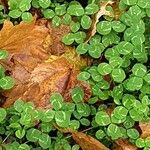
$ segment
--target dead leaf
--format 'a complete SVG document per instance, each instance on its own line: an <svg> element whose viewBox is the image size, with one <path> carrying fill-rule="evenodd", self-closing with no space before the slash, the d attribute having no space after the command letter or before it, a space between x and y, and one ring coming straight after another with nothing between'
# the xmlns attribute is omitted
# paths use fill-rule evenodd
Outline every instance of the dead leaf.
<svg viewBox="0 0 150 150"><path fill-rule="evenodd" d="M138 150L136 146L132 144L127 140L125 139L120 139L114 142L116 143L114 146L113 150Z"/></svg>
<svg viewBox="0 0 150 150"><path fill-rule="evenodd" d="M150 123L141 123L140 121L139 126L140 128L142 133L141 134L141 138L145 138L150 137Z"/></svg>
<svg viewBox="0 0 150 150"><path fill-rule="evenodd" d="M73 132L72 135L73 139L75 140L77 144L79 144L82 149L83 150L110 150L101 143L97 140L92 137L81 132Z"/></svg>
<svg viewBox="0 0 150 150"><path fill-rule="evenodd" d="M44 40L48 34L48 30L46 27L42 26L36 26L35 23L35 18L33 21L29 23L21 22L21 23L17 25L13 25L10 21L6 20L4 23L2 30L0 32L0 49L5 49L12 53L16 52L14 53L20 52L29 53L33 55L36 57L47 58L47 53L41 46Z"/></svg>
<svg viewBox="0 0 150 150"><path fill-rule="evenodd" d="M110 12L106 10L106 7L109 5L113 4L113 1L109 1L105 2L101 2L100 5L100 9L93 17L93 22L90 30L88 34L86 35L88 36L86 40L86 43L88 43L92 37L96 34L96 29L97 23L98 23L100 18L105 15L106 16L111 16Z"/></svg>

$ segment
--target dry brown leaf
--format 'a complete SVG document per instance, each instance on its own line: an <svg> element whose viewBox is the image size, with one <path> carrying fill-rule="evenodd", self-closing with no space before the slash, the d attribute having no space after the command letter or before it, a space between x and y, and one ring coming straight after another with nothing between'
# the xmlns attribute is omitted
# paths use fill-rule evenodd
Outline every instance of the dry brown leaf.
<svg viewBox="0 0 150 150"><path fill-rule="evenodd" d="M81 132L73 132L72 135L73 139L75 140L77 144L79 144L82 149L83 150L110 150L101 143L97 140L92 137Z"/></svg>
<svg viewBox="0 0 150 150"><path fill-rule="evenodd" d="M141 138L145 138L150 137L150 123L141 123L140 121L139 126L140 128L142 133L141 134Z"/></svg>
<svg viewBox="0 0 150 150"><path fill-rule="evenodd" d="M114 146L113 150L138 150L136 146L132 144L127 140L123 139L120 139L114 142L116 143Z"/></svg>
<svg viewBox="0 0 150 150"><path fill-rule="evenodd" d="M10 21L6 20L4 23L2 30L0 32L0 49L5 49L9 51L10 53L19 52L29 53L37 57L40 57L45 59L47 55L47 53L41 46L44 40L48 34L48 30L47 28L43 26L39 26L35 25L35 18L33 21L29 23L21 22L21 23L17 25L13 25Z"/></svg>
<svg viewBox="0 0 150 150"><path fill-rule="evenodd" d="M96 29L97 23L98 23L100 18L105 15L106 16L111 16L110 12L106 10L106 8L108 5L112 5L113 3L113 1L110 1L106 2L101 2L100 5L100 9L93 17L93 22L91 28L91 29L88 34L87 36L88 36L86 40L86 43L90 41L89 40L96 34Z"/></svg>

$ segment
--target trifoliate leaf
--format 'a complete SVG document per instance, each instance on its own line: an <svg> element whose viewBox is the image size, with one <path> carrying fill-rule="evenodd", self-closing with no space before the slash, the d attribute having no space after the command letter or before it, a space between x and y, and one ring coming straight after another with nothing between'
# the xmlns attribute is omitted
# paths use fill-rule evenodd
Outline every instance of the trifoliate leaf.
<svg viewBox="0 0 150 150"><path fill-rule="evenodd" d="M111 73L112 69L112 68L109 64L105 63L102 63L98 65L98 72L102 75L106 75Z"/></svg>

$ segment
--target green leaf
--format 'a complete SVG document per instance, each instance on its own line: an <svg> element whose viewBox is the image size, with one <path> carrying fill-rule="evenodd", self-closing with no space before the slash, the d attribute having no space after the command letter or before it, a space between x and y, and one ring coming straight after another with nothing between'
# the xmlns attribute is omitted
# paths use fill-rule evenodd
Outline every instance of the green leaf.
<svg viewBox="0 0 150 150"><path fill-rule="evenodd" d="M48 122L49 123L41 123L41 131L44 132L48 133L53 129L53 125Z"/></svg>
<svg viewBox="0 0 150 150"><path fill-rule="evenodd" d="M44 18L48 19L52 19L55 15L55 12L51 9L44 9L46 10L42 10L44 11L42 12L44 16Z"/></svg>
<svg viewBox="0 0 150 150"><path fill-rule="evenodd" d="M8 76L6 76L0 79L0 87L5 90L11 89L15 84L14 80L10 77Z"/></svg>
<svg viewBox="0 0 150 150"><path fill-rule="evenodd" d="M80 24L81 23L72 21L70 24L70 27L71 31L75 33L76 32L80 29Z"/></svg>
<svg viewBox="0 0 150 150"><path fill-rule="evenodd" d="M89 73L85 71L81 72L79 75L78 73L77 79L83 81L85 81L89 79L90 77L90 73Z"/></svg>
<svg viewBox="0 0 150 150"><path fill-rule="evenodd" d="M127 116L127 117L124 123L123 124L126 129L132 128L134 126L135 122L130 116Z"/></svg>
<svg viewBox="0 0 150 150"><path fill-rule="evenodd" d="M23 129L19 129L21 130L17 130L15 133L16 137L20 139L22 139L25 135L25 130Z"/></svg>
<svg viewBox="0 0 150 150"><path fill-rule="evenodd" d="M89 47L88 51L90 56L96 59L100 58L102 51L103 53L104 47L102 43L97 44L99 43L95 44L91 44Z"/></svg>
<svg viewBox="0 0 150 150"><path fill-rule="evenodd" d="M73 145L72 148L72 150L79 150L80 148L80 146L76 144L77 145Z"/></svg>
<svg viewBox="0 0 150 150"><path fill-rule="evenodd" d="M0 108L0 122L2 122L6 117L7 113L5 109L4 108Z"/></svg>
<svg viewBox="0 0 150 150"><path fill-rule="evenodd" d="M113 20L112 25L113 30L119 33L124 31L126 28L126 26L122 23L119 21L114 21Z"/></svg>
<svg viewBox="0 0 150 150"><path fill-rule="evenodd" d="M140 77L142 77L146 75L147 70L146 66L142 65L144 64L137 63L133 66L132 71L132 72L135 76Z"/></svg>
<svg viewBox="0 0 150 150"><path fill-rule="evenodd" d="M99 113L98 111L95 117L95 120L98 125L102 126L106 126L110 124L111 122L110 117L107 113L103 111L99 111Z"/></svg>
<svg viewBox="0 0 150 150"><path fill-rule="evenodd" d="M77 120L71 120L69 126L71 128L75 130L79 129L80 125L80 122Z"/></svg>
<svg viewBox="0 0 150 150"><path fill-rule="evenodd" d="M59 5L55 7L55 11L56 15L61 16L63 16L66 12L66 5L64 4L60 5Z"/></svg>
<svg viewBox="0 0 150 150"><path fill-rule="evenodd" d="M112 74L111 74L114 81L120 83L126 78L126 75L123 69L119 68L115 68L117 69L113 69Z"/></svg>
<svg viewBox="0 0 150 150"><path fill-rule="evenodd" d="M10 17L15 19L20 17L22 13L20 12L22 11L15 9L17 10L13 10L9 11L9 14L8 14Z"/></svg>
<svg viewBox="0 0 150 150"><path fill-rule="evenodd" d="M75 109L75 104L71 102L66 102L68 103L63 103L63 105L62 110L71 112L72 113Z"/></svg>
<svg viewBox="0 0 150 150"><path fill-rule="evenodd" d="M42 133L39 138L39 145L44 149L46 149L50 147L51 145L51 139L49 135L47 134Z"/></svg>
<svg viewBox="0 0 150 150"><path fill-rule="evenodd" d="M81 55L82 54L84 54L89 50L90 46L90 45L86 43L82 43L78 45L76 49L76 52Z"/></svg>
<svg viewBox="0 0 150 150"><path fill-rule="evenodd" d="M144 80L149 84L150 84L150 73L148 73L144 76Z"/></svg>
<svg viewBox="0 0 150 150"><path fill-rule="evenodd" d="M53 120L55 113L55 111L47 109L48 110L42 110L41 113L41 121L44 122L51 122ZM58 109L57 108L57 110L58 110Z"/></svg>
<svg viewBox="0 0 150 150"><path fill-rule="evenodd" d="M130 110L129 113L131 118L135 121L141 121L143 119L143 115L140 113L134 108Z"/></svg>
<svg viewBox="0 0 150 150"><path fill-rule="evenodd" d="M134 48L134 47L131 43L124 41L120 42L117 46L117 49L120 54L125 55L126 55L132 52Z"/></svg>
<svg viewBox="0 0 150 150"><path fill-rule="evenodd" d="M24 102L23 101L19 99L20 100L16 100L14 104L14 109L20 113L23 111Z"/></svg>
<svg viewBox="0 0 150 150"><path fill-rule="evenodd" d="M66 25L70 25L70 24L72 20L72 18L69 14L65 13L67 14L63 15L63 23Z"/></svg>
<svg viewBox="0 0 150 150"><path fill-rule="evenodd" d="M8 51L4 50L0 50L0 59L4 59L8 58L9 55Z"/></svg>
<svg viewBox="0 0 150 150"><path fill-rule="evenodd" d="M30 7L31 9L31 4L29 0L21 0L19 4L19 8L22 12L29 11Z"/></svg>
<svg viewBox="0 0 150 150"><path fill-rule="evenodd" d="M102 75L106 75L111 73L112 69L112 68L109 64L105 63L100 63L98 66L98 72Z"/></svg>
<svg viewBox="0 0 150 150"><path fill-rule="evenodd" d="M32 0L32 7L36 8L40 8L39 2L36 0Z"/></svg>
<svg viewBox="0 0 150 150"><path fill-rule="evenodd" d="M72 16L82 16L84 14L84 10L83 7L79 4L71 4L73 5L70 4L67 10L68 11L66 12Z"/></svg>
<svg viewBox="0 0 150 150"><path fill-rule="evenodd" d="M23 112L24 113L21 113L20 123L23 125L27 125L31 124L32 119L31 115Z"/></svg>
<svg viewBox="0 0 150 150"><path fill-rule="evenodd" d="M44 7L44 9L49 7L51 3L51 0L38 0L39 4L43 9Z"/></svg>
<svg viewBox="0 0 150 150"><path fill-rule="evenodd" d="M99 34L95 34L90 40L89 42L92 46L93 45L101 43L101 36Z"/></svg>
<svg viewBox="0 0 150 150"><path fill-rule="evenodd" d="M61 109L61 108L63 104L63 100L64 102L62 95L59 93L53 93L50 98L51 105L52 105L55 110L57 110Z"/></svg>
<svg viewBox="0 0 150 150"><path fill-rule="evenodd" d="M91 111L90 112L90 108L89 105L88 105L84 103L78 103L80 104L76 104L76 109L78 113L85 117L89 116Z"/></svg>
<svg viewBox="0 0 150 150"><path fill-rule="evenodd" d="M86 37L86 36L85 32L81 31L78 31L80 32L76 32L74 35L74 38L75 42L79 44L83 43Z"/></svg>
<svg viewBox="0 0 150 150"><path fill-rule="evenodd" d="M99 9L99 6L97 4L93 3L89 4L85 7L85 14L90 15L97 13Z"/></svg>
<svg viewBox="0 0 150 150"><path fill-rule="evenodd" d="M136 141L136 146L139 148L143 148L145 146L145 142L144 139L140 138L139 137Z"/></svg>
<svg viewBox="0 0 150 150"><path fill-rule="evenodd" d="M18 149L19 150L30 150L30 147L26 144L21 144Z"/></svg>
<svg viewBox="0 0 150 150"><path fill-rule="evenodd" d="M74 34L72 33L70 33L66 35L62 38L62 42L66 45L71 45L74 41Z"/></svg>
<svg viewBox="0 0 150 150"><path fill-rule="evenodd" d="M54 18L53 16L52 23L53 27L59 27L61 24L61 18L57 16L55 16Z"/></svg>
<svg viewBox="0 0 150 150"><path fill-rule="evenodd" d="M72 89L71 93L72 99L75 103L78 103L83 102L84 95L84 91L81 87L77 87L73 89Z"/></svg>
<svg viewBox="0 0 150 150"><path fill-rule="evenodd" d="M114 124L110 124L107 129L107 133L109 137L110 135L113 140L120 138L122 135L120 128L116 125Z"/></svg>
<svg viewBox="0 0 150 150"><path fill-rule="evenodd" d="M150 137L147 137L145 140L145 146L150 147Z"/></svg>
<svg viewBox="0 0 150 150"><path fill-rule="evenodd" d="M127 135L132 139L138 139L139 137L139 132L135 129L132 128L127 130Z"/></svg>
<svg viewBox="0 0 150 150"><path fill-rule="evenodd" d="M102 130L101 129L97 131L95 135L97 139L101 140L102 139L106 136L106 133Z"/></svg>
<svg viewBox="0 0 150 150"><path fill-rule="evenodd" d="M24 12L24 14L23 12L21 16L23 21L28 22L32 21L33 18L31 13L27 12Z"/></svg>
<svg viewBox="0 0 150 150"><path fill-rule="evenodd" d="M6 77L5 76L5 70L3 66L1 64L0 67L0 78Z"/></svg>
<svg viewBox="0 0 150 150"><path fill-rule="evenodd" d="M86 126L90 126L90 122L87 118L84 118L80 119L80 121L81 125Z"/></svg>
<svg viewBox="0 0 150 150"><path fill-rule="evenodd" d="M143 82L142 78L138 77L133 77L129 78L129 80L127 81L127 85L126 85L128 90L132 91L139 90L142 88Z"/></svg>
<svg viewBox="0 0 150 150"><path fill-rule="evenodd" d="M61 127L66 128L64 127L69 127L70 121L70 116L71 118L70 112L65 111L67 112L63 111L57 111L55 114L55 120L58 126L59 125Z"/></svg>
<svg viewBox="0 0 150 150"><path fill-rule="evenodd" d="M115 48L108 48L107 50L106 48L105 55L105 56L108 61L111 57L119 57L120 54L119 53L117 49Z"/></svg>
<svg viewBox="0 0 150 150"><path fill-rule="evenodd" d="M127 5L135 5L136 4L138 0L123 0L123 2Z"/></svg>
<svg viewBox="0 0 150 150"><path fill-rule="evenodd" d="M144 96L143 96L142 100L141 100L143 105L147 106L150 105L150 100L148 96L146 95Z"/></svg>
<svg viewBox="0 0 150 150"><path fill-rule="evenodd" d="M106 35L110 33L111 31L111 22L107 21L102 21L98 23L97 26L97 32L102 35Z"/></svg>
<svg viewBox="0 0 150 150"><path fill-rule="evenodd" d="M137 5L141 7L142 8L150 8L150 1L146 0L145 1L141 0L138 0L138 1Z"/></svg>
<svg viewBox="0 0 150 150"><path fill-rule="evenodd" d="M86 15L83 15L81 19L81 25L83 29L89 29L91 27L92 21L90 17Z"/></svg>
<svg viewBox="0 0 150 150"><path fill-rule="evenodd" d="M123 59L121 57L115 56L117 57L111 57L109 60L109 64L110 64L112 68L116 68L121 67L122 63L123 63Z"/></svg>
<svg viewBox="0 0 150 150"><path fill-rule="evenodd" d="M126 117L128 113L128 111L125 107L121 106L117 106L117 108L116 106L114 110L113 110L115 117L119 119L123 119L126 118Z"/></svg>
<svg viewBox="0 0 150 150"><path fill-rule="evenodd" d="M26 134L26 137L28 141L33 142L37 142L38 141L40 136L41 136L41 131L40 131L36 129L32 128L28 130Z"/></svg>

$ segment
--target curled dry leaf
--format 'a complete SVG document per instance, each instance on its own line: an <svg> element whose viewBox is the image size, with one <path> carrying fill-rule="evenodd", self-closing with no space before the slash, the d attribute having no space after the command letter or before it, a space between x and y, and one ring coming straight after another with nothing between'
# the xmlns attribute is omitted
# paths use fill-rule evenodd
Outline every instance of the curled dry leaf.
<svg viewBox="0 0 150 150"><path fill-rule="evenodd" d="M90 41L90 40L96 33L96 29L97 23L98 23L100 18L105 15L106 16L111 16L110 12L106 10L106 8L108 5L112 5L113 3L113 1L109 1L105 2L101 2L100 5L100 9L93 17L93 22L90 30L87 36L86 43Z"/></svg>
<svg viewBox="0 0 150 150"><path fill-rule="evenodd" d="M140 121L139 126L142 133L141 134L141 138L145 138L150 137L150 123L141 123Z"/></svg>
<svg viewBox="0 0 150 150"><path fill-rule="evenodd" d="M115 142L113 149L114 150L138 150L136 146L130 143L128 140L124 139L120 139L116 141Z"/></svg>
<svg viewBox="0 0 150 150"><path fill-rule="evenodd" d="M101 143L97 140L92 137L81 132L73 132L72 135L73 139L75 140L77 144L79 144L82 149L83 150L110 150Z"/></svg>

